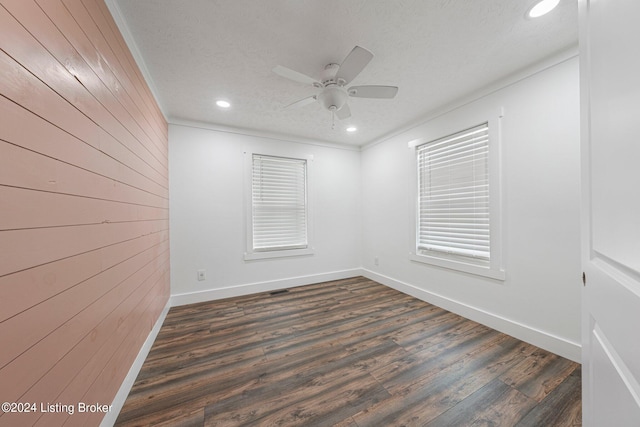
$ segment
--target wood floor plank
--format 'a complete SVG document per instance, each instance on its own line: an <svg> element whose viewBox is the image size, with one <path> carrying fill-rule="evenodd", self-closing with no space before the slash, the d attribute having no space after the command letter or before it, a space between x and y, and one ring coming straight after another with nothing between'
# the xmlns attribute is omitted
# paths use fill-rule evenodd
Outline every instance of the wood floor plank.
<svg viewBox="0 0 640 427"><path fill-rule="evenodd" d="M475 393L426 425L428 427L473 426L480 426L485 425L511 427L534 407L537 402L500 381L496 379L487 384Z"/></svg>
<svg viewBox="0 0 640 427"><path fill-rule="evenodd" d="M579 425L579 398L580 382L575 363L362 277L347 279L288 289L172 308L117 420L117 426L170 425L227 426L331 426L354 427L375 426L516 425Z"/></svg>
<svg viewBox="0 0 640 427"><path fill-rule="evenodd" d="M578 364L546 351L540 349L536 351L530 356L501 376L501 380L539 402L543 399L561 383L568 376L579 366Z"/></svg>
<svg viewBox="0 0 640 427"><path fill-rule="evenodd" d="M538 405L529 412L515 427L553 426L558 427L577 427L582 425L581 384L581 373L578 367L571 374Z"/></svg>
<svg viewBox="0 0 640 427"><path fill-rule="evenodd" d="M213 405L206 408L204 426L257 426L280 425L294 426L327 425L331 425L344 419L389 395L369 374L361 374L349 369L333 372L329 372L324 376L315 377L312 381L308 381L293 389L289 388L286 392L275 394L271 392L267 398L262 397L260 401L248 406L241 403L233 409L223 408Z"/></svg>
<svg viewBox="0 0 640 427"><path fill-rule="evenodd" d="M359 426L394 425L423 425L450 409L494 379L504 371L524 358L518 347L517 342L513 342L511 346L505 348L498 345L493 345L475 353L473 357L462 358L443 369L439 366L432 369L425 370L417 380L407 385L387 399L352 417Z"/></svg>
<svg viewBox="0 0 640 427"><path fill-rule="evenodd" d="M441 345L436 345L416 353L411 353L407 356L383 367L373 372L373 376L384 385L386 389L392 392L399 392L410 384L419 380L431 372L436 372L449 366L459 360L467 356L468 352L473 349L483 348L496 345L499 340L504 339L498 332L487 329L477 328L473 330L474 334L460 340L447 340Z"/></svg>
<svg viewBox="0 0 640 427"><path fill-rule="evenodd" d="M348 418L343 420L333 425L333 427L358 427L354 420L350 417Z"/></svg>
<svg viewBox="0 0 640 427"><path fill-rule="evenodd" d="M355 312L350 312L348 318L335 319L329 322L325 319L314 322L304 322L305 332L298 335L295 340L284 337L277 339L273 339L266 343L264 347L268 356L275 354L286 352L291 355L298 349L310 346L318 346L331 345L332 342L356 342L358 335L372 330L377 327L382 328L395 329L388 324L397 321L404 322L408 321L407 315L413 312L409 311L387 317L384 317L376 319L371 316L371 313L360 313L356 316L351 315ZM413 311L414 316L420 316L418 309ZM427 313L422 316L429 316L434 315L431 313ZM378 306L377 311L382 310Z"/></svg>

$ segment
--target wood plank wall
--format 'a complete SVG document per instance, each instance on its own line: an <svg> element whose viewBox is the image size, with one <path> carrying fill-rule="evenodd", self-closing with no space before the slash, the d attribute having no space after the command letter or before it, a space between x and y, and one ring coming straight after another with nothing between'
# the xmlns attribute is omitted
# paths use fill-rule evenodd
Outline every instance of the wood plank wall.
<svg viewBox="0 0 640 427"><path fill-rule="evenodd" d="M110 404L137 354L169 298L169 257L167 124L103 1L99 0L0 0L0 401L75 405L76 413L42 413L40 409L29 414L0 413L0 425L99 425L103 413L77 413L77 402Z"/></svg>

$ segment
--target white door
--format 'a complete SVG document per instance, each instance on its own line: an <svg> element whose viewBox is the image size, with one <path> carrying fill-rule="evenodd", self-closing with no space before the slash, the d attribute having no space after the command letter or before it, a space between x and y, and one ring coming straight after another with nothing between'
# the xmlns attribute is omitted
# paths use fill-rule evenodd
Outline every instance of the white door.
<svg viewBox="0 0 640 427"><path fill-rule="evenodd" d="M581 99L582 115L583 240L583 262L586 280L583 290L583 424L588 427L615 426L640 426L640 21L640 0L579 0L580 16Z"/></svg>

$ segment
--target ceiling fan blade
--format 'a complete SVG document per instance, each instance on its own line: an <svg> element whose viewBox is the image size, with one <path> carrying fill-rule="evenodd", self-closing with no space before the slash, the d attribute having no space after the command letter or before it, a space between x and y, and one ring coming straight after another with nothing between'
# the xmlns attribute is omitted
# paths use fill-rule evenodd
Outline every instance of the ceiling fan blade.
<svg viewBox="0 0 640 427"><path fill-rule="evenodd" d="M349 95L353 97L368 98L372 98L387 99L394 98L398 91L398 87L392 86L384 86L367 85L363 86L354 86L349 88L348 91Z"/></svg>
<svg viewBox="0 0 640 427"><path fill-rule="evenodd" d="M347 118L351 117L351 113L348 104L345 103L340 109L335 112L336 116L341 120L347 119Z"/></svg>
<svg viewBox="0 0 640 427"><path fill-rule="evenodd" d="M354 48L345 59L340 66L336 75L336 80L343 80L346 85L355 78L365 67L369 63L373 57L373 54L369 51L359 46L355 46Z"/></svg>
<svg viewBox="0 0 640 427"><path fill-rule="evenodd" d="M277 74L288 79L295 81L300 83L313 85L316 84L321 84L314 79L306 75L290 69L286 67L278 65L278 66L274 67L272 71Z"/></svg>
<svg viewBox="0 0 640 427"><path fill-rule="evenodd" d="M295 102L284 107L284 109L298 108L299 107L305 106L312 103L316 101L317 97L318 96L314 95L302 99Z"/></svg>

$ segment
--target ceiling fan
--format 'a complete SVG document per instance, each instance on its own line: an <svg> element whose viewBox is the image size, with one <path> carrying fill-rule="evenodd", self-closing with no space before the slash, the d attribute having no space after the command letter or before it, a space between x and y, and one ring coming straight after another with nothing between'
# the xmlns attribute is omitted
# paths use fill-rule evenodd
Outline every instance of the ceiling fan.
<svg viewBox="0 0 640 427"><path fill-rule="evenodd" d="M352 116L347 102L349 97L389 99L395 97L399 87L393 86L370 85L345 87L363 70L373 57L372 52L356 45L340 65L333 63L326 65L319 81L313 78L301 73L279 65L273 68L273 72L281 76L300 83L309 84L316 88L320 89L319 93L299 100L285 107L285 109L301 107L317 101L321 105L332 113L332 121L335 114L341 121Z"/></svg>

